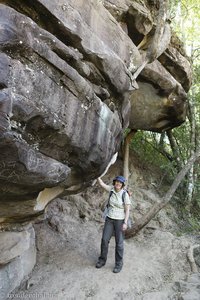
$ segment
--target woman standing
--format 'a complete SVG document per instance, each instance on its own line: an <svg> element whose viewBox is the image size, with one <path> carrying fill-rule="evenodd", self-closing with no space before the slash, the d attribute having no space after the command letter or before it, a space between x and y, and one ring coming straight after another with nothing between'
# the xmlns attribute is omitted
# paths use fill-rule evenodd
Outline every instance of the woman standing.
<svg viewBox="0 0 200 300"><path fill-rule="evenodd" d="M113 187L107 185L98 177L98 182L104 189L110 193L108 205L108 210L107 215L105 221L101 243L101 253L99 257L98 261L95 268L100 268L105 265L107 258L108 248L109 242L114 231L116 244L115 249L115 266L113 270L114 273L117 273L121 271L123 264L124 242L124 232L127 228L127 224L129 216L129 210L131 202L128 193L124 189L126 179L122 176L117 176L113 181ZM125 193L124 202L123 199L123 193Z"/></svg>

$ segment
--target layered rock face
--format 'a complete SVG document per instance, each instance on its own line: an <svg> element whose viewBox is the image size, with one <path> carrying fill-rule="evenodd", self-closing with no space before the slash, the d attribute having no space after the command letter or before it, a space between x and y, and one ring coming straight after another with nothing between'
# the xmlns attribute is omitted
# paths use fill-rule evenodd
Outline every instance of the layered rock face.
<svg viewBox="0 0 200 300"><path fill-rule="evenodd" d="M131 94L130 103L131 101L131 112L129 122L129 127L133 129L152 130L150 131L161 132L179 125L184 122L187 108L186 99L186 94L191 86L192 76L190 63L183 49L182 44L175 34L171 31L168 17L166 20L163 30L163 34L158 41L154 49L151 46L156 29L158 26L158 17L159 11L162 1L141 1L134 1L128 0L122 1L107 0L103 2L105 6L115 18L137 47L143 60L151 48L150 56L155 58L141 71L137 79L139 89Z"/></svg>
<svg viewBox="0 0 200 300"><path fill-rule="evenodd" d="M17 232L13 231L4 232L0 232L0 251L1 255L0 262L0 299L3 300L10 298L9 293L17 286L19 286L23 278L29 274L32 270L36 262L35 232L31 224L25 227L27 228L21 228L22 231Z"/></svg>
<svg viewBox="0 0 200 300"><path fill-rule="evenodd" d="M184 121L186 110L186 95L191 83L190 64L174 42L167 23L165 29L166 34L163 38L162 54L144 68L137 78L133 76L143 62L145 53L148 49L148 37L153 35L157 26L156 22L159 8L153 5L151 1L144 2L143 6L135 1L111 1L86 0L82 1L18 0L0 0L0 24L1 28L0 45L0 66L1 70L0 81L0 194L0 223L26 221L41 212L48 202L60 194L76 193L87 186L104 171L113 154L119 150L124 128L151 130L159 132L179 125Z"/></svg>

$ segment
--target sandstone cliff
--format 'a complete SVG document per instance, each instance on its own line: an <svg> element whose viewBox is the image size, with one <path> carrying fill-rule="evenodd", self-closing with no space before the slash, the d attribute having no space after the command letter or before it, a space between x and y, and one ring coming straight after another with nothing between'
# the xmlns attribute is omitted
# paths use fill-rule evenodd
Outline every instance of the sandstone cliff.
<svg viewBox="0 0 200 300"><path fill-rule="evenodd" d="M0 1L0 20L1 28L0 47L1 85L0 100L0 128L1 132L0 149L0 190L1 194L0 205L0 222L22 221L36 214L45 207L46 202L61 193L67 194L81 190L102 173L112 156L119 148L122 138L123 130L128 126L133 129L153 130L159 132L179 125L185 120L186 106L186 95L191 83L190 64L171 34L167 20L165 31L159 45L159 57L145 67L135 81L134 74L143 63L144 57L156 29L159 7L149 1L113 1L67 1L61 0L57 1L39 0L34 1L16 0ZM37 205L37 201L42 202L40 192L51 187L55 189L46 191L44 203Z"/></svg>

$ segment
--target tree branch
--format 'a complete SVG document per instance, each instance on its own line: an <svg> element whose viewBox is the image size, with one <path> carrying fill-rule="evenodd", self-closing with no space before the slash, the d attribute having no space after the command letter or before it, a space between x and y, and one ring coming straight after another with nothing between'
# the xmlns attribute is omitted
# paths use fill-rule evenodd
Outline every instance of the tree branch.
<svg viewBox="0 0 200 300"><path fill-rule="evenodd" d="M158 212L169 203L175 192L183 179L194 163L195 162L197 161L200 156L200 148L188 161L187 163L178 174L175 179L173 183L167 192L164 197L161 198L161 202L159 203L154 204L147 214L137 220L136 221L132 228L127 230L125 233L126 238L129 238L135 236L144 226L150 222L153 217L155 217Z"/></svg>

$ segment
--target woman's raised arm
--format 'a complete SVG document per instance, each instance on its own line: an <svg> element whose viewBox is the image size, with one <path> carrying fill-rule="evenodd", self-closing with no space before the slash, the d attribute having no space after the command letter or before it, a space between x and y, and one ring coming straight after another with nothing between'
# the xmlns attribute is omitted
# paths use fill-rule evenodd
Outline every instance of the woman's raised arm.
<svg viewBox="0 0 200 300"><path fill-rule="evenodd" d="M105 190L109 192L111 190L111 186L108 185L104 183L102 179L99 177L97 180L100 186L105 189Z"/></svg>

